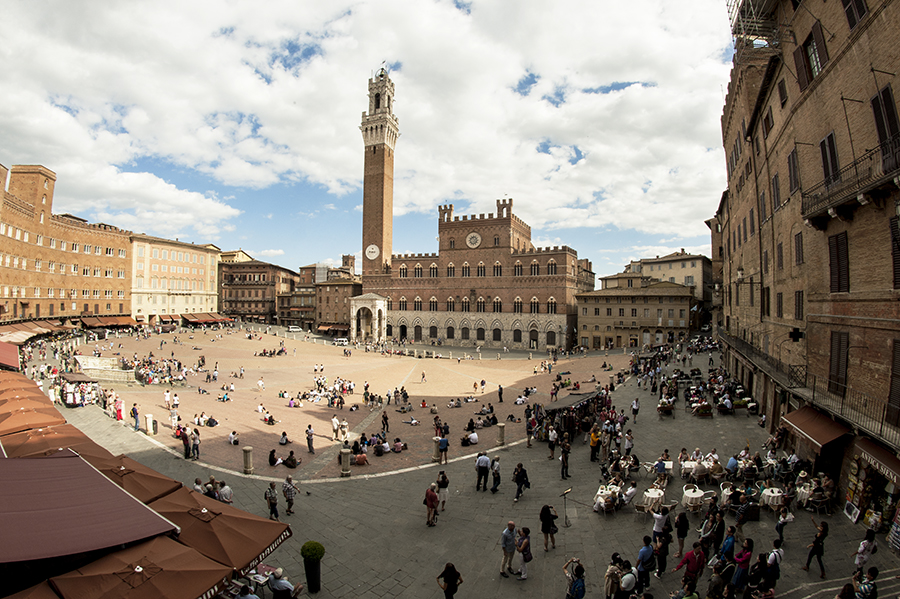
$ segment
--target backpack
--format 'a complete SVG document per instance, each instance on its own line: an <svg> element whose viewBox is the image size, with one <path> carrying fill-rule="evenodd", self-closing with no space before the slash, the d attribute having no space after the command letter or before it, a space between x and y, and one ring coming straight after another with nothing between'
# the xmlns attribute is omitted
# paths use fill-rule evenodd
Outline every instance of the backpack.
<svg viewBox="0 0 900 599"><path fill-rule="evenodd" d="M768 567L768 578L773 581L776 581L780 579L780 567L781 555L772 550L769 555L775 554L776 558L775 562Z"/></svg>
<svg viewBox="0 0 900 599"><path fill-rule="evenodd" d="M656 553L654 549L651 553L648 559L642 561L643 570L649 572L655 570L657 565Z"/></svg>
<svg viewBox="0 0 900 599"><path fill-rule="evenodd" d="M580 578L576 578L573 582L570 588L567 592L566 599L584 599L586 590L584 579Z"/></svg>

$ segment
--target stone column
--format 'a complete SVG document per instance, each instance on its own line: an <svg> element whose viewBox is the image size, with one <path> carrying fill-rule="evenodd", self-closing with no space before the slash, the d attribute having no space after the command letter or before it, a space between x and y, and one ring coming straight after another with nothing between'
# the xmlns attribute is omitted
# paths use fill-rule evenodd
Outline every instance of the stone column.
<svg viewBox="0 0 900 599"><path fill-rule="evenodd" d="M453 354L452 356L453 352L451 350L449 353L449 359L453 360Z"/></svg>
<svg viewBox="0 0 900 599"><path fill-rule="evenodd" d="M506 423L498 423L496 426L498 430L497 444L499 446L505 445L505 429Z"/></svg>
<svg viewBox="0 0 900 599"><path fill-rule="evenodd" d="M533 358L532 352L529 352L529 360L532 360Z"/></svg>
<svg viewBox="0 0 900 599"><path fill-rule="evenodd" d="M433 449L432 462L440 462L441 458L440 454L439 445L441 438L439 437L433 437Z"/></svg>
<svg viewBox="0 0 900 599"><path fill-rule="evenodd" d="M348 477L351 475L350 468L350 449L341 449L341 477Z"/></svg>
<svg viewBox="0 0 900 599"><path fill-rule="evenodd" d="M249 475L254 473L252 454L253 456L253 450L252 446L245 446L242 448L243 454L243 473Z"/></svg>

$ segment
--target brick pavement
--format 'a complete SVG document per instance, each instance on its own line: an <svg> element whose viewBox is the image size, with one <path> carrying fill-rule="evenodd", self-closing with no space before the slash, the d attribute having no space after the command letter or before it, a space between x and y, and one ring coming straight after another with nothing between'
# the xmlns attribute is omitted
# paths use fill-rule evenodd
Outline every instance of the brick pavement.
<svg viewBox="0 0 900 599"><path fill-rule="evenodd" d="M587 569L588 596L602 596L603 572L613 550L634 561L642 536L652 528L646 516L624 511L608 517L591 512L590 504L600 473L588 459L588 447L574 443L568 482L559 480L558 461L547 460L546 447L538 442L531 450L518 441L508 446L491 450L502 457L504 480L497 495L474 491L473 455L460 455L458 449L446 470L451 480L449 505L434 529L424 526L423 490L437 476L437 465L412 465L402 472L360 476L357 468L350 479L316 478L302 483L309 496L300 496L290 521L295 535L266 562L284 567L294 581L304 580L299 548L309 538L323 542L327 552L323 562L323 588L320 597L380 597L437 598L443 596L434 579L448 560L454 562L465 580L458 597L490 597L515 592L522 598L564 596L564 581L559 569L569 556L579 556ZM187 484L212 472L226 479L234 489L237 506L263 516L267 513L261 496L267 480L281 480L285 472L260 470L252 477L223 472L221 466L186 461L164 450L142 433L135 433L105 417L97 407L63 411L68 419L113 452L125 452L137 460ZM614 402L625 407L635 395L645 400L638 424L631 425L636 435L635 454L650 460L665 447L676 453L681 447L718 448L720 455L737 450L746 443L758 448L766 433L752 419L739 415L700 420L678 411L675 419L659 419L649 408L652 403L649 392L636 390L631 381L615 391ZM805 511L786 530L786 557L777 591L779 597L832 597L854 569L848 555L863 536L863 530L839 514L826 518L831 526L825 556L828 580L798 569L805 561L806 545L815 533ZM531 528L535 554L526 583L499 577L499 534L508 519ZM560 527L556 549L544 554L536 515L546 502L563 514L560 493L571 485L567 512L572 527ZM878 592L881 597L893 596L900 586L888 577L898 573L898 564L881 537L882 549L870 562L883 570ZM758 549L769 546L774 535L774 517L765 511L759 521L744 525L745 534L756 540ZM527 466L533 486L518 503L512 503L515 487L509 480L513 466L520 461ZM678 575L666 574L661 582L654 579L651 592L662 598L677 588ZM681 499L680 483L670 485L667 499ZM479 366L490 372L501 363ZM586 368L600 357L584 358ZM639 480L641 492L650 480ZM493 377L507 376L500 370Z"/></svg>

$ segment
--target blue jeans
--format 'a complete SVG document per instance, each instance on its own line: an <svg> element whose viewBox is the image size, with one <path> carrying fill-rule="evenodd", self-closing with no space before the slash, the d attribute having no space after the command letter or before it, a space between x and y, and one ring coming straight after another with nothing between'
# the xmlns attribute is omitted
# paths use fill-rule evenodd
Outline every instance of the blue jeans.
<svg viewBox="0 0 900 599"><path fill-rule="evenodd" d="M140 417L136 416L134 418L135 421L134 428L135 431L139 431L140 427L139 426L139 418Z"/></svg>
<svg viewBox="0 0 900 599"><path fill-rule="evenodd" d="M524 482L522 483L517 483L517 489L515 497L517 499L522 495L524 488Z"/></svg>
<svg viewBox="0 0 900 599"><path fill-rule="evenodd" d="M199 459L200 455L199 445L194 444L196 445L192 445L192 457L195 459Z"/></svg>

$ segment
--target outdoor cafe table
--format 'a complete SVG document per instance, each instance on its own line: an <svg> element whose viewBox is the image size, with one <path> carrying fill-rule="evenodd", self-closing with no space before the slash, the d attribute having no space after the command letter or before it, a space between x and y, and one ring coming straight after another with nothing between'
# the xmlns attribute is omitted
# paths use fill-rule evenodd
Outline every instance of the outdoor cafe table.
<svg viewBox="0 0 900 599"><path fill-rule="evenodd" d="M795 500L797 505L804 505L808 499L811 493L811 487L809 484L805 484L797 487Z"/></svg>
<svg viewBox="0 0 900 599"><path fill-rule="evenodd" d="M664 491L660 489L650 488L645 491L643 498L643 505L650 507L656 505L661 502L664 496Z"/></svg>
<svg viewBox="0 0 900 599"><path fill-rule="evenodd" d="M696 505L701 504L704 493L701 489L689 489L684 491L682 502L683 506L687 507L691 505Z"/></svg>
<svg viewBox="0 0 900 599"><path fill-rule="evenodd" d="M774 507L782 505L783 501L783 491L778 488L767 488L762 493L760 499L760 504L772 506Z"/></svg>
<svg viewBox="0 0 900 599"><path fill-rule="evenodd" d="M598 490L594 497L594 505L601 499L606 500L610 496L616 497L620 491L620 487L613 485L601 485Z"/></svg>
<svg viewBox="0 0 900 599"><path fill-rule="evenodd" d="M698 462L689 460L683 462L681 468L681 472L683 476L691 473ZM713 466L713 462L705 460L701 462L709 469Z"/></svg>

